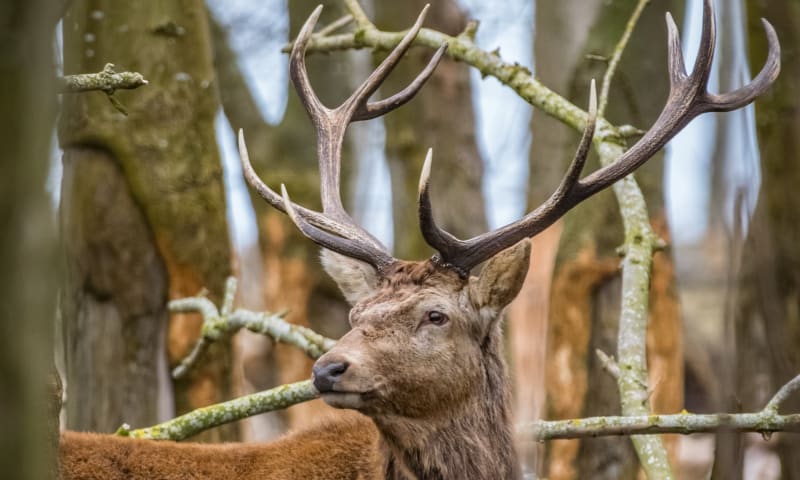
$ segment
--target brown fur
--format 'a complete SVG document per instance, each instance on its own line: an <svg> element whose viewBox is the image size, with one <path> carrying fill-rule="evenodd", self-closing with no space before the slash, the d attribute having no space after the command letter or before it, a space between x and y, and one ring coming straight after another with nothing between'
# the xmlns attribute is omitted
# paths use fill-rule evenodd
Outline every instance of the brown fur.
<svg viewBox="0 0 800 480"><path fill-rule="evenodd" d="M61 458L64 479L162 478L168 480L189 478L360 479L507 479L520 477L513 445L509 385L502 347L501 311L519 292L528 267L530 242L526 240L489 260L479 277L465 278L432 262L400 262L375 285L357 285L365 278L360 266L342 262L332 274L342 288L355 287L345 295L356 301L350 316L352 329L317 363L346 361L349 366L332 392L323 393L323 399L333 407L355 409L372 419L350 413L344 419L291 435L272 444L227 446L146 442L89 434L66 433L62 438ZM450 320L440 325L429 322L427 313L434 310L446 314ZM361 292L361 298L353 298L352 292Z"/></svg>
<svg viewBox="0 0 800 480"><path fill-rule="evenodd" d="M60 457L63 480L187 480L192 479L227 480L308 479L362 480L383 478L383 460L379 454L377 430L368 418L348 411L335 421L327 422L267 444L206 444L143 440L91 433L67 432L62 433Z"/></svg>

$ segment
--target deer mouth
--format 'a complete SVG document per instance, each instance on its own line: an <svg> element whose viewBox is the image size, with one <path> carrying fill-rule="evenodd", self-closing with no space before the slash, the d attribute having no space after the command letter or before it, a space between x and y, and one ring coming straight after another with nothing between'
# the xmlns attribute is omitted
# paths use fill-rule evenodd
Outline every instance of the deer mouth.
<svg viewBox="0 0 800 480"><path fill-rule="evenodd" d="M358 392L336 391L329 391L321 394L321 397L325 403L334 408L355 409L357 410L365 407L367 404L372 392Z"/></svg>

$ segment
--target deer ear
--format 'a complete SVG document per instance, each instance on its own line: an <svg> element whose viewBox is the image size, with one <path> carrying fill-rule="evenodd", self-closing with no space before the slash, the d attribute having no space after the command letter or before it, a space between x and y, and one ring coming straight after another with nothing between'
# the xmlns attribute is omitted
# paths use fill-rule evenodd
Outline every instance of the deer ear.
<svg viewBox="0 0 800 480"><path fill-rule="evenodd" d="M321 254L321 259L322 265L325 270L333 279L337 284L348 302L352 305L364 298L370 295L377 289L378 279L377 273L374 268L366 263L345 256L326 249L322 249Z"/></svg>
<svg viewBox="0 0 800 480"><path fill-rule="evenodd" d="M531 246L530 240L526 238L515 245L501 252L488 261L477 278L471 278L470 292L473 302L481 311L486 313L491 318L496 318L500 311L508 305L519 293L528 271Z"/></svg>

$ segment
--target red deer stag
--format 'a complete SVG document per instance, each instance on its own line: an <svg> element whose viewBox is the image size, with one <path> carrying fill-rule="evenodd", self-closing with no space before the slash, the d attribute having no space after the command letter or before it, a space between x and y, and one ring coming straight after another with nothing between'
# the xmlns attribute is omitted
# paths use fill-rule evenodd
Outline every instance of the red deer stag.
<svg viewBox="0 0 800 480"><path fill-rule="evenodd" d="M463 241L436 226L429 197L430 151L423 167L419 192L419 218L423 237L438 252L425 262L396 260L374 237L357 225L343 208L340 193L340 153L347 124L380 116L407 102L418 92L445 52L444 44L409 87L383 101L367 101L401 58L419 30L426 11L392 53L342 105L332 110L324 106L311 88L305 66L305 50L322 7L317 8L304 25L291 52L291 78L317 132L323 212L316 212L292 203L284 187L279 196L254 173L240 132L240 151L246 179L270 205L287 213L304 235L323 247L323 264L353 306L349 317L352 328L313 368L314 384L328 405L358 411L313 429L293 434L271 444L217 446L134 440L93 434L67 433L62 437L61 462L65 479L161 478L318 479L495 479L519 477L509 405L509 385L502 349L500 317L504 308L517 294L527 271L530 248L528 238L543 230L577 204L629 174L645 162L694 117L705 112L734 110L747 105L768 88L779 72L779 44L773 28L764 21L770 51L764 68L750 84L724 95L706 92L715 41L715 26L711 0L704 1L702 39L692 73L686 74L677 28L667 15L670 93L662 113L644 136L614 163L580 178L593 135L596 99L592 88L589 120L576 155L559 187L546 202L513 224ZM472 268L488 260L478 277L470 276Z"/></svg>

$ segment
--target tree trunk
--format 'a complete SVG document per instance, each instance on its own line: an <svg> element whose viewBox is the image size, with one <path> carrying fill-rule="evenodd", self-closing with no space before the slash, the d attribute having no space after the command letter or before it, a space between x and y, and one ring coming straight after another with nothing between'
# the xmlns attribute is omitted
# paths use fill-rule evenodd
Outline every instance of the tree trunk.
<svg viewBox="0 0 800 480"><path fill-rule="evenodd" d="M140 71L150 83L142 89L114 94L129 111L128 117L115 110L101 92L65 98L59 137L65 153L62 227L67 255L66 287L62 304L66 334L68 418L69 428L111 430L124 420L139 426L157 421L158 377L166 373L162 347L167 326L166 301L207 291L218 302L231 267L222 174L214 133L217 100L206 12L202 1L117 3L108 0L75 1L66 18L64 32L65 73L95 72L111 61L121 70ZM175 383L175 407L179 413L230 398L230 348L227 341L215 344L187 379ZM201 331L198 315L175 315L170 319L167 349L171 364L186 355ZM236 428L228 427L204 435L205 439L234 439Z"/></svg>
<svg viewBox="0 0 800 480"><path fill-rule="evenodd" d="M4 231L0 241L0 263L5 271L0 280L0 408L3 412L0 426L0 469L4 478L27 480L56 478L57 412L48 411L48 401L52 396L50 374L53 364L53 332L58 264L52 207L45 187L56 107L52 45L53 29L60 13L54 2L28 0L5 2L0 11L0 30L5 41L0 57L0 137L4 149L0 179L0 218Z"/></svg>
<svg viewBox="0 0 800 480"><path fill-rule="evenodd" d="M756 108L756 123L762 162L762 182L758 202L745 245L739 287L736 327L739 384L738 395L744 410L759 410L778 388L800 372L800 263L797 241L800 236L800 198L796 191L800 176L798 161L800 157L800 112L797 101L800 95L800 9L796 2L778 2L758 0L749 3L750 34L752 65L761 65L766 51L763 29L757 19L766 17L779 32L782 50L782 71L774 86L758 100ZM781 479L800 479L800 439L792 435L778 435L777 449L781 460ZM795 394L782 405L782 412L800 412L800 398Z"/></svg>
<svg viewBox="0 0 800 480"><path fill-rule="evenodd" d="M405 259L423 259L433 252L424 242L419 230L417 210L417 196L419 177L427 148L433 148L433 164L431 176L432 200L440 226L462 239L486 232L486 221L481 185L483 168L476 143L468 66L444 59L426 85L414 100L386 117L386 150L392 177L395 243L395 256ZM383 30L403 30L409 27L427 2L421 1L402 2L377 2L375 21ZM384 98L403 88L427 63L432 53L429 49L411 49L380 90ZM454 0L432 2L425 26L453 35L461 33L466 25L466 18Z"/></svg>
<svg viewBox="0 0 800 480"><path fill-rule="evenodd" d="M615 353L619 312L620 283L616 273L619 261L615 249L622 241L622 228L617 204L611 192L605 192L578 207L565 218L550 291L549 326L547 337L546 386L549 417L554 419L618 413L620 406L616 382L601 369L594 352L598 349L610 354ZM601 2L562 2L557 5L542 5L537 14L537 73L555 91L569 91L571 100L584 107L587 103L589 78L602 79L606 63L586 59L587 54L609 56L637 2L629 0L607 5ZM607 116L613 122L648 127L659 112L668 91L663 11L670 10L670 1L655 1L645 10L619 67L612 86ZM648 335L648 358L651 386L655 391L650 403L655 412L675 412L681 408L683 391L681 327L671 263L666 254L658 254L654 264ZM608 438L582 441L551 441L546 473L553 479L582 478L634 478L639 470L629 439ZM537 179L531 194L531 204L535 205L544 200L557 185L574 153L579 135L535 113L532 176ZM661 212L661 164L655 159L637 173L636 177L652 212ZM562 32L562 42L548 37L558 25L572 25L575 29ZM591 160L586 170L598 167ZM657 230L664 236L667 230L663 227ZM579 34L589 31L585 39Z"/></svg>
<svg viewBox="0 0 800 480"><path fill-rule="evenodd" d="M226 33L220 24L215 33L215 51L222 90L223 107L233 129L244 129L251 160L264 181L276 189L283 182L294 201L309 208L319 209L319 174L314 130L306 112L292 88L289 93L287 109L279 126L271 126L265 122L235 62L235 53L226 46ZM266 309L273 311L288 310L287 320L338 337L346 330L348 309L334 285L322 271L318 260L319 248L303 236L286 215L274 209L255 194L253 200L257 216L263 269L262 286ZM243 359L246 375L257 389L308 379L313 361L295 347L264 341L261 346L251 349ZM340 54L327 55L312 55L307 58L307 67L313 87L325 105L335 105L348 95L349 71L347 58ZM318 420L320 411L328 409L321 400L293 406L285 414L289 428L298 428ZM290 36L294 36L319 2L301 0L289 4ZM342 15L341 6L336 3L327 4L318 25L324 25ZM347 179L353 164L346 144L342 162L342 185L347 185Z"/></svg>

